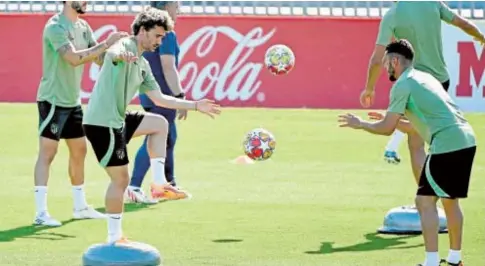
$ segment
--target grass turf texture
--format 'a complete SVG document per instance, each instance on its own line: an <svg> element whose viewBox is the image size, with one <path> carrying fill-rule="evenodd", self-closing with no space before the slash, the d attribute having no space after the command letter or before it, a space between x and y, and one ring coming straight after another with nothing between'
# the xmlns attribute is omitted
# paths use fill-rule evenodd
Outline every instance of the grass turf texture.
<svg viewBox="0 0 485 266"><path fill-rule="evenodd" d="M401 148L403 162L397 166L385 164L382 157L387 137L374 136L363 132L338 128L336 121L339 111L317 110L292 110L226 109L220 118L213 120L194 113L189 113L189 120L180 122L176 169L179 184L190 191L194 197L191 201L169 202L150 207L139 205L127 205L124 217L124 231L129 238L153 245L161 251L166 265L195 266L206 265L231 266L375 265L409 266L421 262L424 257L422 236L385 236L375 234L389 208L412 204L416 187L412 177L405 142ZM48 201L51 214L65 223L62 227L54 229L30 226L34 216L33 171L37 150L37 111L34 105L2 104L0 135L2 142L0 149L2 185L0 191L2 201L0 229L0 261L2 265L80 265L82 254L89 245L105 241L106 234L106 221L71 221L72 198L67 169L68 155L66 146L62 142L51 172ZM472 180L469 199L463 202L465 217L464 257L467 265L485 265L485 236L483 204L485 197L484 166L485 152L479 148ZM277 139L277 151L270 161L244 166L234 165L228 162L242 153L242 140L246 132L255 127L264 127L274 133ZM86 170L88 202L102 209L108 178L98 164L89 145ZM481 125L482 115L469 113L468 117L474 126L480 142L484 141L485 131ZM440 235L441 256L445 258L448 248L447 235ZM135 139L128 147L132 159L142 139ZM145 185L152 181L149 173Z"/></svg>

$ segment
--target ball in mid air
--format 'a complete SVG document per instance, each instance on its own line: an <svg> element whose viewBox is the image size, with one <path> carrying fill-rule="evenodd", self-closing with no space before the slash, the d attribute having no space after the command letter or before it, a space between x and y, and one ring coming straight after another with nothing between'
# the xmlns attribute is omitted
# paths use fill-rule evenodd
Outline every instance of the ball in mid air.
<svg viewBox="0 0 485 266"><path fill-rule="evenodd" d="M286 45L279 44L270 47L266 52L265 57L265 65L268 70L274 75L285 75L289 73L294 67L295 63L295 56L292 50Z"/></svg>
<svg viewBox="0 0 485 266"><path fill-rule="evenodd" d="M275 138L272 133L265 129L261 128L256 128L258 129L254 129L247 134L243 144L245 154L253 160L258 161L263 161L269 159L273 154L275 149L276 143Z"/></svg>

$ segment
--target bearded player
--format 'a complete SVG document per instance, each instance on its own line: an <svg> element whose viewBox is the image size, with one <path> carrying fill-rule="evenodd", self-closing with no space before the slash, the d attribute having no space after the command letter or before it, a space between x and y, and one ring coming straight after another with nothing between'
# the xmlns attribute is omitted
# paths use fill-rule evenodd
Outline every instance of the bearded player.
<svg viewBox="0 0 485 266"><path fill-rule="evenodd" d="M109 49L105 57L103 67L100 72L87 108L83 123L86 135L100 164L111 178L111 182L107 190L105 202L108 219L108 243L124 240L121 225L124 204L123 199L129 181L127 145L133 137L148 136L147 147L153 176L152 193L155 199L164 198L184 198L189 197L187 193L172 186L165 177L165 164L168 129L168 122L164 117L156 114L139 112L126 112L127 106L136 93L145 94L158 106L174 109L199 111L212 117L220 112L219 107L210 100L190 101L176 98L162 94L146 59L142 57L143 52L156 50L165 34L173 29L173 22L167 12L152 8L149 8L137 15L132 25L132 31L134 35L120 40L116 45Z"/></svg>
<svg viewBox="0 0 485 266"><path fill-rule="evenodd" d="M448 91L450 84L450 79L444 58L442 42L442 21L458 27L481 43L485 42L485 37L472 22L455 13L444 3L440 1L397 1L393 7L387 12L381 21L375 48L370 60L366 85L361 97L361 102L364 107L370 107L373 101L375 85L381 72L381 65L385 48L392 38L401 39L407 39L413 46L416 52L415 65L416 69L430 73L442 83L444 89ZM416 178L420 175L421 167L424 161L424 143L418 136L408 135L408 142L412 163ZM386 148L384 157L387 162L398 164L400 160L397 150L405 135L398 129L392 136Z"/></svg>
<svg viewBox="0 0 485 266"><path fill-rule="evenodd" d="M39 118L39 149L37 161L35 167L35 189L36 217L33 224L49 226L58 226L62 224L49 214L47 206L47 186L49 177L50 167L56 155L60 139L65 139L69 152L69 167L68 172L71 180L74 203L74 210L73 215L75 219L93 219L106 217L87 204L84 191L84 164L86 153L86 143L85 136L82 126L83 112L80 99L81 81L85 64L93 61L100 62L100 58L107 49L122 37L128 34L120 32L111 34L105 42L97 43L90 27L87 22L78 17L86 12L87 1L64 1L63 10L49 19L45 26L43 34L43 73L38 90L37 99Z"/></svg>
<svg viewBox="0 0 485 266"><path fill-rule="evenodd" d="M415 55L412 45L406 40L400 40L388 45L385 49L386 54L383 61L390 77L395 82L390 92L390 102L387 112L382 119L376 122L367 122L352 114L341 115L339 121L342 127L347 127L363 130L373 134L382 135L389 135L399 127L406 131L414 131L429 144L429 153L419 179L419 184L415 201L419 212L426 253L425 262L419 266L439 266L441 262L438 251L438 237L439 221L436 203L440 198L446 214L449 236L449 256L444 262L451 266L463 266L461 255L463 230L463 215L459 201L468 197L469 184L476 151L476 139L474 131L459 108L443 88L441 82L428 73L414 68L413 63ZM402 119L404 115L410 120L408 121Z"/></svg>

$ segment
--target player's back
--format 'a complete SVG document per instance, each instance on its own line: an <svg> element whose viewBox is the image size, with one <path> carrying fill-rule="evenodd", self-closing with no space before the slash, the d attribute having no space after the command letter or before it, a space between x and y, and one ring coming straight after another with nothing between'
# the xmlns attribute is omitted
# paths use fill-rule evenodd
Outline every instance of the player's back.
<svg viewBox="0 0 485 266"><path fill-rule="evenodd" d="M431 144L430 153L444 153L475 146L475 138L473 130L471 126L466 119L460 109L442 87L441 83L429 73L413 69L408 72L404 78L399 80L399 86L406 87L409 91L409 99L406 111L406 115L420 133Z"/></svg>
<svg viewBox="0 0 485 266"><path fill-rule="evenodd" d="M415 59L414 64L416 69L430 73L442 83L449 80L449 76L443 54L442 39L442 32L441 28L442 20L450 22L454 16L451 10L438 1L418 1L414 2L406 1L398 1L395 5L392 15L393 33L397 39L407 39L413 46L415 50Z"/></svg>

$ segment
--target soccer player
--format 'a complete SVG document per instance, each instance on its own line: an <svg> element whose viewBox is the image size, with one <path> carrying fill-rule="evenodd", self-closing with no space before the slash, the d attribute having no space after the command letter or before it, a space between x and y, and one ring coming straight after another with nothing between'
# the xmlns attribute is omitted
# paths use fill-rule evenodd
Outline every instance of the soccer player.
<svg viewBox="0 0 485 266"><path fill-rule="evenodd" d="M439 222L436 203L440 198L446 214L449 232L450 250L446 261L448 265L459 266L463 265L461 256L463 225L463 216L458 199L467 198L472 168L476 150L476 141L473 129L455 103L443 88L441 82L427 72L418 70L413 67L413 61L415 54L411 44L406 40L399 40L388 45L385 49L384 65L389 75L390 79L396 81L390 92L390 102L387 112L381 121L373 122L367 122L352 114L338 116L342 127L347 127L364 130L373 134L384 135L390 135L396 128L400 128L404 131L416 130L421 137L429 144L429 153L426 159L425 166L422 170L416 197L416 203L420 216L426 252L426 259L422 266L438 266L440 262L438 251L438 234ZM405 114L408 120L402 119Z"/></svg>
<svg viewBox="0 0 485 266"><path fill-rule="evenodd" d="M179 55L180 49L175 32L171 31L166 33L161 45L155 52L147 51L143 55L149 63L155 78L163 94L171 96L181 99L185 99L181 84L178 71ZM176 186L174 170L174 148L177 138L176 120L177 110L160 107L153 103L146 94L141 94L139 98L142 106L145 111L161 115L169 122L169 129L167 143L167 155L165 165L165 174L167 181ZM127 190L127 197L129 201L148 204L156 203L157 200L147 197L141 188L145 176L150 166L150 159L147 149L147 136L136 154L130 185ZM174 22L176 21L179 5L178 1L151 1L151 6L162 10L166 10ZM179 110L179 119L186 119L187 115L187 110ZM175 200L181 198L169 198L171 194L167 194L162 197L163 200Z"/></svg>
<svg viewBox="0 0 485 266"><path fill-rule="evenodd" d="M175 109L192 110L202 112L212 117L220 113L219 106L208 100L190 101L176 98L162 94L146 59L141 56L144 51L155 51L159 46L164 35L173 29L173 22L167 12L152 8L148 8L136 16L132 25L133 36L122 39L107 52L90 100L88 104L83 124L88 139L100 164L111 178L111 182L107 190L105 202L108 219L108 243L124 240L121 227L124 194L129 182L127 145L133 137L148 136L147 145L154 181L152 187L153 197L157 199L173 193L170 197L186 198L186 193L174 187L166 180L165 171L166 146L169 127L167 120L162 116L150 113L134 112L126 112L127 107L136 93L145 94L158 106Z"/></svg>
<svg viewBox="0 0 485 266"><path fill-rule="evenodd" d="M74 211L73 215L75 219L93 219L106 217L87 204L83 187L84 181L84 164L86 152L86 141L82 126L83 112L80 99L81 81L84 68L83 64L94 61L99 62L99 58L109 47L126 34L122 32L112 33L107 40L98 44L88 23L78 17L86 11L87 1L64 1L63 11L54 15L46 23L43 34L43 73L38 90L37 99L39 118L39 149L37 161L35 167L35 189L36 217L33 224L49 226L61 226L60 222L50 216L47 206L47 187L51 163L56 155L60 139L65 139L69 150L69 167L68 172L71 180L74 203Z"/></svg>
<svg viewBox="0 0 485 266"><path fill-rule="evenodd" d="M485 37L475 25L470 21L453 12L446 4L440 1L419 1L415 2L405 1L397 1L393 7L386 13L381 21L375 48L370 60L366 85L364 90L361 95L361 102L364 107L368 107L372 104L374 97L374 88L381 71L381 64L386 44L387 45L393 37L397 39L406 39L412 44L416 51L415 68L422 71L428 72L441 82L446 92L450 85L450 80L443 54L441 25L443 21L456 26L482 43L485 42ZM411 159L416 172L419 174L423 159L424 145L423 141L410 135L408 139L408 143L411 154ZM401 132L398 129L392 136L386 147L385 156L385 160L391 163L398 163L401 161L397 151L398 148L405 135Z"/></svg>

